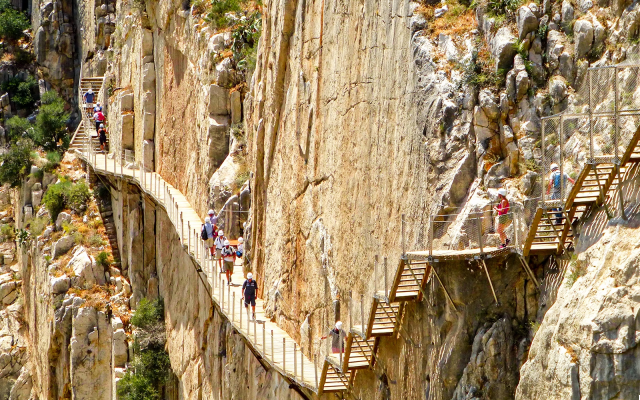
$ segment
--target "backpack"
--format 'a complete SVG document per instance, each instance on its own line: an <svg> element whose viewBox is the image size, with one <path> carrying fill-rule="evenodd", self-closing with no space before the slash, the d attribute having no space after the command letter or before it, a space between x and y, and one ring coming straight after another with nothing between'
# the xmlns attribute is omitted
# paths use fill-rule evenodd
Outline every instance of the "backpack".
<svg viewBox="0 0 640 400"><path fill-rule="evenodd" d="M202 240L207 240L208 238L208 236L205 225L203 224L202 226L201 235L200 235Z"/></svg>
<svg viewBox="0 0 640 400"><path fill-rule="evenodd" d="M555 172L553 180L553 183L554 187L560 188L561 184L561 176L560 172Z"/></svg>

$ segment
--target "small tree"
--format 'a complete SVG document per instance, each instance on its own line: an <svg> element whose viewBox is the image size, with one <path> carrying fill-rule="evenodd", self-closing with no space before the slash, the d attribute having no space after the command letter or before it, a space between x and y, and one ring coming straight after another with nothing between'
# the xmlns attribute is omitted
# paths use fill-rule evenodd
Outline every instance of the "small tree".
<svg viewBox="0 0 640 400"><path fill-rule="evenodd" d="M49 91L43 94L41 101L41 106L36 121L36 143L48 151L56 150L60 150L64 151L68 148L70 139L68 134L66 125L69 119L69 114L64 111L64 100L54 91ZM61 142L60 146L57 144Z"/></svg>
<svg viewBox="0 0 640 400"><path fill-rule="evenodd" d="M23 35L23 31L30 27L29 21L25 14L12 8L5 8L3 12L0 15L0 37L4 39L13 40L19 40Z"/></svg>
<svg viewBox="0 0 640 400"><path fill-rule="evenodd" d="M30 170L33 160L32 152L34 145L30 139L20 139L10 147L9 151L1 156L0 157L0 182L3 184L7 183L14 187L21 186L23 178L30 172Z"/></svg>
<svg viewBox="0 0 640 400"><path fill-rule="evenodd" d="M33 125L25 118L15 116L6 121L6 126L8 133L8 137L11 142L14 142L22 138L32 137L33 133Z"/></svg>

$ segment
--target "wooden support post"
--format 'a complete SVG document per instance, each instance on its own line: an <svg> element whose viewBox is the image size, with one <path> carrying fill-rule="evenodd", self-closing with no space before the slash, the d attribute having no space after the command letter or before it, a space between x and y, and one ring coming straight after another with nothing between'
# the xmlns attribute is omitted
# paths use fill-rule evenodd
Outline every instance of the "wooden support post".
<svg viewBox="0 0 640 400"><path fill-rule="evenodd" d="M530 277L538 289L540 288L540 285L532 271L523 256L519 256L518 258L519 258L521 264L525 270L525 271Z"/></svg>
<svg viewBox="0 0 640 400"><path fill-rule="evenodd" d="M374 294L377 294L378 290L378 256L377 254L374 258L374 276L373 280L374 286Z"/></svg>
<svg viewBox="0 0 640 400"><path fill-rule="evenodd" d="M456 312L458 311L450 295L445 286L439 277L439 275L438 275L434 265L432 265L432 270L438 281L442 287L444 291L447 298Z"/></svg>
<svg viewBox="0 0 640 400"><path fill-rule="evenodd" d="M491 290L496 303L497 304L499 305L499 302L496 295L491 279L489 274L488 269L484 260L483 258L482 260L481 260L484 267L485 272L490 285Z"/></svg>
<svg viewBox="0 0 640 400"><path fill-rule="evenodd" d="M622 189L622 177L621 173L620 164L616 164L615 167L616 168L615 172L617 173L618 177L618 183L617 187L619 200L620 215L622 219L626 221L627 219L624 207L624 201ZM616 124L617 122L617 117L616 119Z"/></svg>

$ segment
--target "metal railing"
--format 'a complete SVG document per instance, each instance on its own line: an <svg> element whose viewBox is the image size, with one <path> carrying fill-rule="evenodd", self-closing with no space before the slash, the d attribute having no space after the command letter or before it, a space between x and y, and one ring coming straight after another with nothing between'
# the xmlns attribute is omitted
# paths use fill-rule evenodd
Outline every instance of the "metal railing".
<svg viewBox="0 0 640 400"><path fill-rule="evenodd" d="M632 62L615 65L588 68L586 75L579 88L571 111L542 118L542 130L540 144L541 157L540 162L543 189L541 206L548 208L564 204L570 195L572 188L569 178L576 179L587 165L609 164L620 166L623 158L640 123L640 103L639 82L640 64ZM559 168L559 175L551 172L551 167L555 163Z"/></svg>

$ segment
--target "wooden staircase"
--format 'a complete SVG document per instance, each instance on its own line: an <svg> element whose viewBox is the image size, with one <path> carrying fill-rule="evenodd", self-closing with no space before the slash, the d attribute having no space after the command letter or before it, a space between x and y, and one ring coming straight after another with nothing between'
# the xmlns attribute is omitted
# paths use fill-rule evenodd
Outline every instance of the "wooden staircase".
<svg viewBox="0 0 640 400"><path fill-rule="evenodd" d="M74 152L78 151L82 151L88 138L87 130L85 128L85 120L83 119L78 126L72 138L70 143L69 150ZM97 133L92 125L89 130L92 132L93 144L94 151L100 151L100 146ZM109 147L109 135L107 135L107 150Z"/></svg>
<svg viewBox="0 0 640 400"><path fill-rule="evenodd" d="M98 94L103 84L104 77L88 77L84 78L81 78L79 87L80 89L80 97L82 98L89 88L91 88L97 97Z"/></svg>
<svg viewBox="0 0 640 400"><path fill-rule="evenodd" d="M333 393L347 391L355 376L356 371L361 369L374 368L376 361L376 354L379 347L381 337L399 335L401 318L407 301L422 300L425 287L431 275L431 265L425 262L418 262L412 263L408 260L402 259L397 268L394 280L387 296L385 291L379 291L373 295L369 317L365 324L352 326L347 336L343 355L341 359L339 355L332 354L325 359L319 384L319 396L323 393Z"/></svg>

